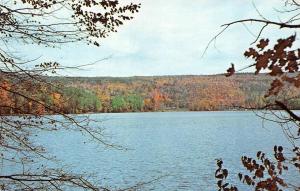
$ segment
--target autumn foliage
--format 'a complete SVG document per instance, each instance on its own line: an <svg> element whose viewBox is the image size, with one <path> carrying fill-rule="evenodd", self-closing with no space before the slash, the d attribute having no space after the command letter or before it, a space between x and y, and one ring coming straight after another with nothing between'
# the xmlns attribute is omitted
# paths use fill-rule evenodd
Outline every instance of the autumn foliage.
<svg viewBox="0 0 300 191"><path fill-rule="evenodd" d="M103 77L93 78L75 78L51 77L45 78L54 85L52 86L38 86L28 83L22 84L24 93L30 91L32 96L40 101L40 103L25 100L14 94L3 90L3 103L16 109L10 109L2 110L2 114L52 113L51 108L54 108L59 111L65 113L111 112L163 111L176 110L202 111L223 110L263 109L266 104L270 104L274 99L271 97L264 97L265 91L275 78L263 74L256 76L249 74L237 74L228 79L222 75L200 76L179 76L145 77L119 78L107 78ZM296 109L300 108L299 90L295 88L290 91L282 92L277 95L291 108ZM11 82L5 81L6 86L11 86ZM279 106L273 105L273 109L279 109ZM22 109L19 112L16 108Z"/></svg>

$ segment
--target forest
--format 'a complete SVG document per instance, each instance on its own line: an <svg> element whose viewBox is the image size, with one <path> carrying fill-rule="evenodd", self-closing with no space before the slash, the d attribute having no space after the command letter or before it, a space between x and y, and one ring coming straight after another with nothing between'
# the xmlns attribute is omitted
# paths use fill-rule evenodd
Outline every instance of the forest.
<svg viewBox="0 0 300 191"><path fill-rule="evenodd" d="M261 109L269 102L271 98L265 96L265 90L268 89L272 81L272 77L262 74L256 75L247 73L243 73L227 78L224 74L214 75L209 75L163 76L141 77L49 77L42 76L51 86L44 87L38 87L32 84L23 85L31 95L41 100L41 103L32 102L7 91L2 90L0 93L2 100L2 104L6 109L1 110L1 115L14 114L29 114L33 113L44 114L51 114L50 109L46 106L53 106L62 113L80 113L103 112L107 113L112 112L137 112L160 111L203 111ZM299 91L296 89L292 91L284 91L284 94L278 95L293 109L300 109ZM2 80L2 85L7 89L11 89L9 80ZM16 110L16 108L24 108L21 110Z"/></svg>
<svg viewBox="0 0 300 191"><path fill-rule="evenodd" d="M229 1L224 4L219 1L133 1L103 0L15 0L0 2L0 154L0 190L89 190L98 191L121 190L208 190L211 183L219 191L238 191L241 184L248 186L250 190L273 191L290 190L299 191L300 153L300 114L292 110L300 110L300 53L298 31L300 27L300 0L268 1ZM125 128L126 119L122 117L120 123L113 123L114 128L110 128L94 115L68 115L72 114L130 112L197 111L215 111L220 110L261 110L263 123L252 123L252 119L243 116L220 118L214 114L219 112L196 113L215 115L206 122L207 116L195 119L200 122L189 125L185 121L194 122L187 116L195 113L179 114L181 122L177 132L173 118L161 123L148 124L158 121L151 116L148 121L134 117L139 126L128 122L129 128ZM68 70L79 70L110 58L102 55L115 55L115 61L100 75L119 76L135 75L220 73L225 71L224 66L211 66L216 63L232 65L225 74L206 75L150 76L120 77L77 77L55 76ZM244 62L233 55L239 55L241 50L250 62L241 68L239 63ZM257 125L265 127L266 122L272 122L272 129L265 134L261 129L254 130ZM143 187L151 184L162 185L164 189L144 189ZM215 173L202 171L214 169L210 165L214 160L216 164ZM245 28L237 30L228 30L241 23ZM111 139L120 135L125 145ZM116 155L106 149L126 151ZM235 156L240 159L242 169L236 165ZM99 76L95 68L88 76ZM232 174L239 178L240 184L231 179ZM165 177L173 182L160 182ZM135 71L135 64L143 67ZM155 65L156 70L147 71ZM280 133L274 132L277 125ZM199 68L200 55L203 59ZM242 112L222 112L229 114ZM127 28L120 27L131 23ZM74 75L84 76L83 72ZM111 129L112 134L104 132ZM142 159L151 159L150 163ZM215 182L209 182L215 176ZM179 152L184 157L177 157ZM121 36L110 36L116 33ZM279 108L282 112L274 111Z"/></svg>

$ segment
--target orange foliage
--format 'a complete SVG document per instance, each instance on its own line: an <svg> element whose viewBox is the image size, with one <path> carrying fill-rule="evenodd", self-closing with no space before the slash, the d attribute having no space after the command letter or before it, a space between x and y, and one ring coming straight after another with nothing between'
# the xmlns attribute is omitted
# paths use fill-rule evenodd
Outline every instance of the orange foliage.
<svg viewBox="0 0 300 191"><path fill-rule="evenodd" d="M45 114L46 112L43 101L41 104L36 104L35 111L36 114L39 115Z"/></svg>
<svg viewBox="0 0 300 191"><path fill-rule="evenodd" d="M55 93L52 93L52 96L54 105L59 105L62 97L62 95L58 93L53 92Z"/></svg>
<svg viewBox="0 0 300 191"><path fill-rule="evenodd" d="M104 112L108 112L112 109L110 108L111 102L111 97L109 93L104 91L98 91L97 94L101 102L102 106L102 111Z"/></svg>
<svg viewBox="0 0 300 191"><path fill-rule="evenodd" d="M216 110L224 108L231 108L239 106L243 106L243 105L245 101L245 95L239 89L237 85L238 84L233 83L223 84L216 83L212 83L207 86L208 87L196 88L190 96L190 101L189 108L192 110Z"/></svg>
<svg viewBox="0 0 300 191"><path fill-rule="evenodd" d="M11 96L9 90L11 89L11 85L6 81L4 79L1 83L0 81L0 98L1 102L0 109L0 114L5 113L11 113L12 111L13 104Z"/></svg>

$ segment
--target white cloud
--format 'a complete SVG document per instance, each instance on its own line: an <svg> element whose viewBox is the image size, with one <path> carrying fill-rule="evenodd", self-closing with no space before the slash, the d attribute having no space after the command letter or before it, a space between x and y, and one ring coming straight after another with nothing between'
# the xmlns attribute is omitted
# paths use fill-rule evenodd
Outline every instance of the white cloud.
<svg viewBox="0 0 300 191"><path fill-rule="evenodd" d="M153 75L174 74L197 74L220 73L225 71L231 61L238 63L238 66L242 66L245 61L242 54L254 39L241 24L234 26L220 36L216 43L217 49L210 47L204 58L200 58L207 44L212 37L220 31L220 25L232 21L243 18L258 17L258 14L253 6L252 1L238 0L194 0L190 1L184 0L141 0L142 7L136 18L120 28L118 32L103 40L101 48L78 45L71 45L60 50L43 50L37 51L49 58L58 59L66 64L73 65L92 62L113 54L113 57L108 61L99 63L92 69L86 71L75 73L75 75L102 76L102 75L109 76ZM276 0L261 1L255 0L254 3L258 9L267 17L276 18L277 13L274 8L279 7L284 2ZM259 29L253 25L250 28L256 35ZM271 30L266 30L263 35L270 35ZM277 37L279 33L273 34L271 35Z"/></svg>

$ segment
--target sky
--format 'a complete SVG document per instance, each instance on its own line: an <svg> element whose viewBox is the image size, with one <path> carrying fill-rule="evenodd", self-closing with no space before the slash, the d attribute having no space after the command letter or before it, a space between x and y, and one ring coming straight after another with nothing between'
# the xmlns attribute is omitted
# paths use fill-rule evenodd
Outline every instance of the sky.
<svg viewBox="0 0 300 191"><path fill-rule="evenodd" d="M71 70L65 71L60 75L75 76L141 76L164 75L195 75L224 73L231 63L235 64L237 68L241 68L251 61L244 58L243 53L250 45L254 40L259 28L255 24L250 24L246 27L240 24L232 26L214 41L204 54L205 49L210 40L221 30L221 25L238 19L253 18L260 18L256 9L266 17L272 19L282 19L276 9L282 8L283 0L256 0L252 1L246 0L155 0L140 0L142 6L139 13L135 15L135 18L119 28L118 32L110 35L107 39L103 39L100 47L90 46L80 43L65 45L59 48L51 48L37 47L29 45L22 49L22 54L34 57L40 57L39 61L45 61L54 60L65 66L73 66L94 63L95 61L102 60L90 66L85 67L80 70ZM283 34L277 28L271 27L263 32L262 37L285 37L293 32L290 31Z"/></svg>

